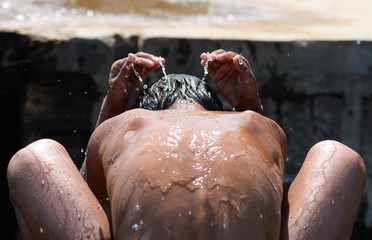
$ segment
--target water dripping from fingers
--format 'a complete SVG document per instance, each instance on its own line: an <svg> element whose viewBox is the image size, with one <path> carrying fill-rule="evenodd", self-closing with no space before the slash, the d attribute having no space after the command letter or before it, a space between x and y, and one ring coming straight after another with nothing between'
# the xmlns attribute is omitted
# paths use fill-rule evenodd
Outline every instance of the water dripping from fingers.
<svg viewBox="0 0 372 240"><path fill-rule="evenodd" d="M212 59L208 58L205 64L204 69L204 74L202 80L203 81L207 80L206 79L207 74L209 73L208 70L208 65L210 61L211 63Z"/></svg>
<svg viewBox="0 0 372 240"><path fill-rule="evenodd" d="M138 77L139 81L143 84L143 80L139 73L135 70L134 64L131 64L131 66L133 70L136 77Z"/></svg>
<svg viewBox="0 0 372 240"><path fill-rule="evenodd" d="M161 67L164 77L165 76L167 75L166 72L164 64L159 60L159 63Z"/></svg>

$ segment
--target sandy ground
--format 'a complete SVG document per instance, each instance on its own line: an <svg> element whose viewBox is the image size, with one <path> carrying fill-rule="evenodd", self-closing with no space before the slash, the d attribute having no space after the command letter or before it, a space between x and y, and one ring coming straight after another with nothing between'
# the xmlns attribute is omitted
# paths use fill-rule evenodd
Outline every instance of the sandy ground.
<svg viewBox="0 0 372 240"><path fill-rule="evenodd" d="M280 0L234 0L234 2L241 2L245 4L251 4L258 7L270 18L254 17L240 21L239 20L214 23L199 22L194 24L186 24L182 23L170 24L165 21L154 24L150 19L147 23L138 24L126 21L98 21L94 18L72 21L44 24L36 22L32 23L25 21L16 24L2 20L0 24L0 30L10 31L14 30L24 33L42 36L48 38L91 37L99 37L117 34L124 36L138 35L144 37L175 37L221 39L244 39L269 41L276 40L282 41L299 40L372 40L372 0ZM228 14L233 16L233 12ZM251 13L247 12L247 17Z"/></svg>

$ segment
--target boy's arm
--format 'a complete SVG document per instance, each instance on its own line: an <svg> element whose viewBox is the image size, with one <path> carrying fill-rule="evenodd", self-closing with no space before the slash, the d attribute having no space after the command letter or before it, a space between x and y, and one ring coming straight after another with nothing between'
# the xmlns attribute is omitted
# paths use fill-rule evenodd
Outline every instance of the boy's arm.
<svg viewBox="0 0 372 240"><path fill-rule="evenodd" d="M104 121L121 113L130 109L141 91L147 76L151 71L160 67L160 63L164 64L165 60L160 57L156 57L147 53L140 52L135 54L129 54L128 57L117 61L112 66L109 78L107 94L103 101L96 126L100 125Z"/></svg>
<svg viewBox="0 0 372 240"><path fill-rule="evenodd" d="M111 68L108 85L107 93L103 101L96 125L96 128L106 120L120 114L125 111L131 108L139 93L149 72L160 67L160 61L163 65L166 61L160 57L156 57L150 54L140 52L135 54L130 53L128 57L114 62ZM84 160L80 172L85 180L88 182L87 172L90 171L87 167L87 156ZM98 133L94 133L91 138L92 140ZM93 144L89 144L87 149L93 147L88 147ZM97 146L92 149L98 148Z"/></svg>

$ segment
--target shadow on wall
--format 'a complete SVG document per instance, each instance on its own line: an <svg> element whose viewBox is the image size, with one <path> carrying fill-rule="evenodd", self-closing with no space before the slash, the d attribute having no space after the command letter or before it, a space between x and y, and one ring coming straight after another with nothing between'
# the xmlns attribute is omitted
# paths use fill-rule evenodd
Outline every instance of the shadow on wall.
<svg viewBox="0 0 372 240"><path fill-rule="evenodd" d="M78 167L83 161L86 144L94 127L101 102L107 88L107 79L111 64L116 60L127 56L129 52L145 51L166 58L166 73L185 73L202 77L204 72L200 64L200 53L221 48L241 53L249 60L257 78L259 91L265 108L263 114L277 121L286 132L289 144L284 181L287 188L296 175L308 150L317 142L326 139L332 139L341 141L360 153L366 162L367 172L371 172L372 162L372 93L372 42L262 42L227 40L203 40L156 38L143 40L139 49L139 39L135 37L127 39L116 36L100 39L73 39L62 41L39 39L12 33L0 33L0 56L1 98L5 115L1 120L2 133L6 140L1 167L1 188L5 197L9 194L5 174L8 162L12 155L23 146L40 138L51 138L63 143ZM370 239L372 223L372 190L367 188L356 223L352 239ZM3 220L8 223L6 227L5 239L17 239L17 228L13 210L7 197L2 205ZM162 76L161 70L151 73L148 81L154 81Z"/></svg>

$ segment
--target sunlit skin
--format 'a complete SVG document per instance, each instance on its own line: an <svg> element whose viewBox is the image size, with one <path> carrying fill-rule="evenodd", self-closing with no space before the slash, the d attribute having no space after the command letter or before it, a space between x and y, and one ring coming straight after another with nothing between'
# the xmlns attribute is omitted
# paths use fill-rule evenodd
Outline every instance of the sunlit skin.
<svg viewBox="0 0 372 240"><path fill-rule="evenodd" d="M135 71L145 80L149 72L165 64L165 59L145 53L129 54L127 58L116 61L112 66L107 93L102 105L96 128L89 141L86 159L79 173L64 148L57 142L46 139L40 140L19 151L9 163L8 177L12 201L24 239L40 239L44 238L65 239L89 238L94 239L328 239L349 239L365 183L365 167L363 161L356 152L336 141L324 141L317 144L310 150L300 171L287 194L283 196L283 170L287 145L285 133L275 122L257 113L261 108L261 101L257 93L256 80L247 60L239 54L219 50L201 55L202 68L209 58L208 71L217 88L238 112L223 112L207 111L198 103L178 101L167 110L155 111L131 108L143 85Z"/></svg>

